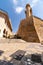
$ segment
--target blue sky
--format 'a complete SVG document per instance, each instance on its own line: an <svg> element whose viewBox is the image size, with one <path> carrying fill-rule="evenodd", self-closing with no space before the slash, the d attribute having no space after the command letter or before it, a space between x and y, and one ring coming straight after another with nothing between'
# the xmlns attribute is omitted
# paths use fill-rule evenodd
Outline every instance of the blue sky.
<svg viewBox="0 0 43 65"><path fill-rule="evenodd" d="M43 0L0 0L0 9L2 9L8 12L9 17L11 20L13 31L14 32L16 32L18 29L20 22L21 19L25 18L25 13L24 12L26 4L29 3L30 4L32 8L33 14L34 15L42 19L43 19Z"/></svg>

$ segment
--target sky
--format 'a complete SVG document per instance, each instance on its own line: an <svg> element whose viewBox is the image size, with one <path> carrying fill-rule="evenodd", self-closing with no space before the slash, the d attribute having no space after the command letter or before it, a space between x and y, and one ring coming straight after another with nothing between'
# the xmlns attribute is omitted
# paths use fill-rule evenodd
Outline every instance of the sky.
<svg viewBox="0 0 43 65"><path fill-rule="evenodd" d="M7 12L9 17L11 20L12 28L14 33L16 33L19 27L20 21L21 20L25 18L25 11L24 13L26 4L30 3L28 4L30 4L32 9L33 15L38 17L42 19L43 19L43 0L0 0L0 9L1 9Z"/></svg>

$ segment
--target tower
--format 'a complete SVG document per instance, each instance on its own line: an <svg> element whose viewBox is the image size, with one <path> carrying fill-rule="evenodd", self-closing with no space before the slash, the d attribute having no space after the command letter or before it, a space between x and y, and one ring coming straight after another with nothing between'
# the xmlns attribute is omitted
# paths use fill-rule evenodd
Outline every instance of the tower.
<svg viewBox="0 0 43 65"><path fill-rule="evenodd" d="M26 13L26 18L22 20L21 20L18 31L17 32L17 36L21 37L22 39L28 42L39 42L39 39L35 28L34 23L32 12L32 9L28 3L26 6L25 15Z"/></svg>

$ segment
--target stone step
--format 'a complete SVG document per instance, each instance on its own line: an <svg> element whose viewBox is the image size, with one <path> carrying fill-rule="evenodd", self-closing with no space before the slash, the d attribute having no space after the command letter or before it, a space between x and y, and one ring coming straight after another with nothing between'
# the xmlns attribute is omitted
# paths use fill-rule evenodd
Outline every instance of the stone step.
<svg viewBox="0 0 43 65"><path fill-rule="evenodd" d="M24 43L25 41L21 39L0 39L0 43Z"/></svg>

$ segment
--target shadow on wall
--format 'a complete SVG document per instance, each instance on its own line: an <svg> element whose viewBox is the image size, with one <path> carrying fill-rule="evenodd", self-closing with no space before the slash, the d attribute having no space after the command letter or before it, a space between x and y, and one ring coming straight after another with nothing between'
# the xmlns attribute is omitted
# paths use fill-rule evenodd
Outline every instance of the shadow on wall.
<svg viewBox="0 0 43 65"><path fill-rule="evenodd" d="M14 38L17 39L23 39L18 35L14 35Z"/></svg>

